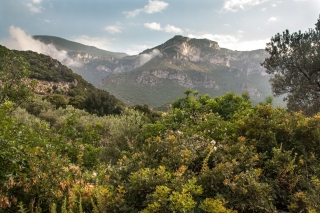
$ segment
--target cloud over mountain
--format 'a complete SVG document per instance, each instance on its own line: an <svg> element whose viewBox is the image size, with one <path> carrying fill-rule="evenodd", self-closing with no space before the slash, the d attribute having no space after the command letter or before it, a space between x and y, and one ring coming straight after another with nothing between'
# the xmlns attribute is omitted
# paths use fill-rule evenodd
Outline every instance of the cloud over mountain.
<svg viewBox="0 0 320 213"><path fill-rule="evenodd" d="M39 41L32 38L32 36L28 35L21 29L17 27L13 26L11 26L9 30L10 36L11 37L0 42L2 44L11 49L22 50L27 51L25 50L30 50L47 55L51 56L53 58L58 60L62 63L68 66L80 66L82 65L78 62L74 60L69 57L66 51L59 51L52 45L51 44L47 45Z"/></svg>
<svg viewBox="0 0 320 213"><path fill-rule="evenodd" d="M164 55L157 49L153 49L155 50L151 50L153 51L147 54L141 54L140 57L140 66L141 66L146 63L152 59L156 57L161 57Z"/></svg>

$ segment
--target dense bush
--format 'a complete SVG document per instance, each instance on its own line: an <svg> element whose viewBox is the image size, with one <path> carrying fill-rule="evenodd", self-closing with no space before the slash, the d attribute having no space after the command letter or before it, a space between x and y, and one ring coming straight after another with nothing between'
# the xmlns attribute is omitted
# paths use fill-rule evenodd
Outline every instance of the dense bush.
<svg viewBox="0 0 320 213"><path fill-rule="evenodd" d="M230 93L213 99L208 96L189 95L174 102L170 111L163 113L161 119L154 123L148 123L141 113L131 109L126 109L122 115L112 115L100 117L72 107L56 109L47 102L43 102L40 112L31 115L19 108L12 113L8 113L15 104L8 102L1 104L1 129L6 129L0 133L1 147L1 195L1 212L23 210L48 212L105 212L270 212L283 211L298 212L317 212L319 196L319 148L320 116L306 117L300 113L290 113L281 108L272 108L270 104L264 103L253 107L246 95L238 96ZM39 106L42 100L36 100Z"/></svg>

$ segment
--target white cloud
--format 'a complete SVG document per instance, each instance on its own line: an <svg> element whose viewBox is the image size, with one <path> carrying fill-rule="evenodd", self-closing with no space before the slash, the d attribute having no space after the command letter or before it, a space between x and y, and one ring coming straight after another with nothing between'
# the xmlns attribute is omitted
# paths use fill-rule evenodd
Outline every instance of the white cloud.
<svg viewBox="0 0 320 213"><path fill-rule="evenodd" d="M9 30L10 35L11 37L0 42L3 44L7 47L11 49L22 50L30 50L47 55L51 56L53 58L58 60L62 63L68 66L80 66L82 65L78 62L74 60L69 57L66 51L59 51L51 44L47 45L39 41L34 39L29 35L28 35L21 29L17 27L11 26Z"/></svg>
<svg viewBox="0 0 320 213"><path fill-rule="evenodd" d="M224 23L224 26L229 27L232 25L226 23L225 25Z"/></svg>
<svg viewBox="0 0 320 213"><path fill-rule="evenodd" d="M261 11L266 11L266 8L262 8Z"/></svg>
<svg viewBox="0 0 320 213"><path fill-rule="evenodd" d="M83 36L76 37L72 39L74 41L85 45L92 46L96 47L101 49L108 50L109 48L110 41L108 39L99 37L90 37L86 35L81 35Z"/></svg>
<svg viewBox="0 0 320 213"><path fill-rule="evenodd" d="M165 9L169 4L165 2L156 0L149 0L149 4L144 7L143 11L149 14L156 13L161 11Z"/></svg>
<svg viewBox="0 0 320 213"><path fill-rule="evenodd" d="M183 30L174 26L170 25L166 25L166 26L163 30L168 33L177 33L178 34L183 32Z"/></svg>
<svg viewBox="0 0 320 213"><path fill-rule="evenodd" d="M144 45L131 45L131 48L130 48L125 51L123 51L129 55L137 55L141 52L149 48L151 48L150 46Z"/></svg>
<svg viewBox="0 0 320 213"><path fill-rule="evenodd" d="M164 55L157 49L152 50L151 52L147 54L143 54L139 55L140 59L139 57L140 61L140 66L141 66L146 63L152 59L156 57L161 57Z"/></svg>
<svg viewBox="0 0 320 213"><path fill-rule="evenodd" d="M277 5L275 4L270 5L273 7L277 7Z"/></svg>
<svg viewBox="0 0 320 213"><path fill-rule="evenodd" d="M125 14L127 18L131 18L137 16L141 11L142 13L142 9L137 9L135 10L126 12L128 11L123 12L123 14Z"/></svg>
<svg viewBox="0 0 320 213"><path fill-rule="evenodd" d="M121 33L122 31L122 27L121 27L117 25L112 25L114 26L107 26L103 29L112 34L118 33Z"/></svg>
<svg viewBox="0 0 320 213"><path fill-rule="evenodd" d="M149 14L160 12L166 8L169 4L165 2L157 0L149 0L149 2L147 6L146 4L143 8L132 10L134 11L126 11L122 13L125 14L127 18L131 18L136 16L140 13L143 12Z"/></svg>
<svg viewBox="0 0 320 213"><path fill-rule="evenodd" d="M32 13L41 13L43 8L40 6L35 5L31 3L27 3L25 4Z"/></svg>
<svg viewBox="0 0 320 213"><path fill-rule="evenodd" d="M154 22L150 23L145 23L144 25L145 27L150 29L153 30L159 31L163 31L167 33L174 33L178 34L183 32L183 30L172 25L167 25L163 28L160 27L162 26L158 23Z"/></svg>
<svg viewBox="0 0 320 213"><path fill-rule="evenodd" d="M250 8L254 6L259 5L265 2L270 1L268 0L225 0L224 3L222 10L223 11L230 11L235 12L239 10L249 9Z"/></svg>
<svg viewBox="0 0 320 213"><path fill-rule="evenodd" d="M161 26L159 23L153 22L151 23L146 23L143 25L147 28L152 29L150 30L155 30L160 31L161 29L162 31Z"/></svg>
<svg viewBox="0 0 320 213"><path fill-rule="evenodd" d="M45 19L45 22L50 23L51 21L47 19Z"/></svg>
<svg viewBox="0 0 320 213"><path fill-rule="evenodd" d="M34 5L35 4L37 4L41 3L42 0L33 0Z"/></svg>
<svg viewBox="0 0 320 213"><path fill-rule="evenodd" d="M277 21L277 17L272 17L268 19L267 23L269 24L273 22L276 22Z"/></svg>
<svg viewBox="0 0 320 213"><path fill-rule="evenodd" d="M223 48L227 48L232 50L245 51L253 50L258 49L264 49L266 45L266 43L270 41L269 39L263 39L247 41L240 41L240 37L239 36L227 35L211 34L195 35L190 34L188 37L193 38L206 38L210 40L218 42L219 46Z"/></svg>

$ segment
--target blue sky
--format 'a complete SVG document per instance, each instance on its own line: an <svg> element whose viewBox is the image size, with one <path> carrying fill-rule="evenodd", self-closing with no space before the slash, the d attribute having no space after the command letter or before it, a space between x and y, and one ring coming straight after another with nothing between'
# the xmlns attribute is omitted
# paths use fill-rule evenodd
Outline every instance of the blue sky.
<svg viewBox="0 0 320 213"><path fill-rule="evenodd" d="M161 44L176 35L181 35L196 38L207 38L218 42L220 46L234 50L244 50L263 49L272 36L287 29L293 32L300 30L305 31L313 27L320 15L320 0L314 0L189 0L0 0L0 43L12 49L30 49L36 51L35 45L25 45L30 42L30 35L52 35L115 52L125 52L129 54L137 54L144 50Z"/></svg>

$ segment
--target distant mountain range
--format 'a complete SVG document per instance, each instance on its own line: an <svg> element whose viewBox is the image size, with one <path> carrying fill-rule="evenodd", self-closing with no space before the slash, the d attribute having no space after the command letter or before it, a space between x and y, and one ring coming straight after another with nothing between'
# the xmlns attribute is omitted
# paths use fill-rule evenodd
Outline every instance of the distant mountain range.
<svg viewBox="0 0 320 213"><path fill-rule="evenodd" d="M59 50L65 50L71 58L80 62L83 65L79 67L72 67L72 70L94 85L109 92L121 100L128 105L139 104L147 104L152 107L157 107L166 104L179 97L183 96L183 92L187 89L197 90L202 94L208 94L212 97L225 94L227 92L241 93L248 91L252 100L257 103L263 100L266 96L271 95L271 87L269 81L269 76L264 72L264 68L260 64L268 55L264 50L242 51L234 51L219 47L218 43L207 39L191 39L187 37L180 36L176 36L162 44L150 49L144 51L138 55L129 56L124 53L115 53L84 45L56 37L48 36L34 36L34 38L48 44L52 44Z"/></svg>

